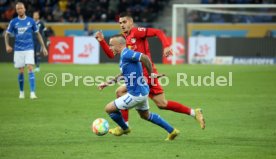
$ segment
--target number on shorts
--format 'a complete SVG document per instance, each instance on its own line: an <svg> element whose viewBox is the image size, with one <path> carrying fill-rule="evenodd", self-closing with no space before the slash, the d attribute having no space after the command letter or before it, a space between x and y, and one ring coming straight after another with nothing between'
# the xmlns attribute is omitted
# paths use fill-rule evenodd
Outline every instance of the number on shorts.
<svg viewBox="0 0 276 159"><path fill-rule="evenodd" d="M129 96L127 96L127 98L123 100L126 104L127 106L132 100L133 99Z"/></svg>

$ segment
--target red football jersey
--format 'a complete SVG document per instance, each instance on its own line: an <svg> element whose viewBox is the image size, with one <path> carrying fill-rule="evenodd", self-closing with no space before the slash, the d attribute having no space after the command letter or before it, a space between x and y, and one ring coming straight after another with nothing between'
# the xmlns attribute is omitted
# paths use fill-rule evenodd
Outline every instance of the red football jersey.
<svg viewBox="0 0 276 159"><path fill-rule="evenodd" d="M128 48L138 52L140 52L148 56L152 63L154 72L157 73L157 71L152 61L148 41L146 38L149 37L157 36L160 40L163 46L164 47L162 48L167 47L170 45L163 31L159 30L160 29L148 28L138 27L134 27L130 30L129 34L122 34L125 36L126 40L126 44ZM109 58L113 58L114 56L113 52L109 49L108 45L103 39L100 43L104 51ZM143 71L145 76L148 76L148 74L145 67L143 65Z"/></svg>

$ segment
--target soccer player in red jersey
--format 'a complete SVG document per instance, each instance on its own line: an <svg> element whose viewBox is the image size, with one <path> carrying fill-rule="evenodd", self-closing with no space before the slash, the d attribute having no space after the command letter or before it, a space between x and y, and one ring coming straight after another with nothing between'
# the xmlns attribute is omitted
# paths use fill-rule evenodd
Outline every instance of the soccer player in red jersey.
<svg viewBox="0 0 276 159"><path fill-rule="evenodd" d="M146 37L152 37L157 36L160 40L163 46L163 55L168 56L172 54L172 49L171 51L170 45L163 31L154 28L150 28L136 27L134 25L133 19L130 14L125 13L120 14L119 23L124 36L126 40L127 47L135 51L140 52L148 56L152 63L152 67L154 72L154 73L158 74L157 70L153 62L152 62L151 55L148 42ZM188 107L182 104L175 101L169 100L166 99L163 89L159 83L156 77L153 84L150 79L147 79L150 87L150 92L149 96L160 109L170 110L172 111L189 115L195 118L199 123L201 128L204 129L205 127L205 121L202 112L201 108L193 109ZM109 58L114 58L114 54L104 39L102 32L96 32L95 37L99 42L105 53ZM117 98L127 93L127 90L125 84L117 88L116 93ZM124 111L121 111L123 117L126 123L128 123L128 110ZM149 77L148 73L145 67L143 65L143 73L146 79ZM111 133L121 127L117 127L108 131ZM107 84L102 86L102 88L109 85Z"/></svg>

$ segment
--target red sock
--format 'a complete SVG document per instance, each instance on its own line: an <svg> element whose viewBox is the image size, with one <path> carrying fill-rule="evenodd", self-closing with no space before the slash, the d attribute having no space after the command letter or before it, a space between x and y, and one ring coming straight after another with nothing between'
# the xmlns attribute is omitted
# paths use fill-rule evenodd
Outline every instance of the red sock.
<svg viewBox="0 0 276 159"><path fill-rule="evenodd" d="M176 112L185 114L190 115L191 111L191 108L190 108L179 103L174 101L168 101L167 107L164 109L170 110Z"/></svg>
<svg viewBox="0 0 276 159"><path fill-rule="evenodd" d="M128 110L120 110L122 114L122 116L125 122L128 122Z"/></svg>

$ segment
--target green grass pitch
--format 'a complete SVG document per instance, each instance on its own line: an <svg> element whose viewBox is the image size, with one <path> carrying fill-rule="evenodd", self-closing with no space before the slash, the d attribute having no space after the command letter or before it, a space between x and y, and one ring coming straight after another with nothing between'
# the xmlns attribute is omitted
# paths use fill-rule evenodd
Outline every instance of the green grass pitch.
<svg viewBox="0 0 276 159"><path fill-rule="evenodd" d="M159 72L167 75L170 80L169 86L164 87L167 99L175 100L192 107L202 107L206 120L206 129L202 130L194 119L185 115L159 109L150 101L151 111L159 114L182 132L173 142L165 142L166 132L160 128L139 118L135 110L130 111L130 123L132 130L131 134L120 137L115 137L108 134L101 137L94 135L89 128L94 119L102 117L108 120L112 128L115 124L104 111L104 106L114 99L116 86L107 88L101 92L97 90L95 86L84 86L81 79L75 87L73 82L63 87L61 81L62 72L80 76L115 75L120 72L117 64L81 65L42 64L40 73L36 73L37 92L38 100L29 100L29 87L27 74L25 74L25 91L26 99L18 100L17 70L13 68L13 64L5 64L1 63L0 68L0 159L56 159L80 158L103 159L107 158L116 159L151 159L155 158L160 159L187 158L200 159L228 158L257 159L261 158L268 159L276 159L276 153L276 66L244 66L184 65L171 66L167 65L157 65ZM186 73L190 76L201 76L210 75L211 72L215 72L215 76L220 75L228 76L228 72L233 72L233 87L208 87L176 86L176 72ZM51 72L57 74L58 80L57 85L50 87L45 85L43 81L44 75Z"/></svg>

